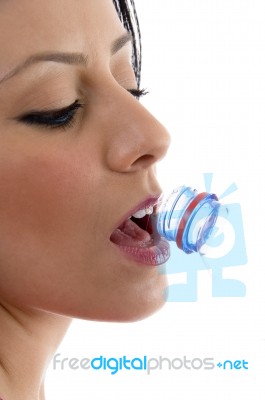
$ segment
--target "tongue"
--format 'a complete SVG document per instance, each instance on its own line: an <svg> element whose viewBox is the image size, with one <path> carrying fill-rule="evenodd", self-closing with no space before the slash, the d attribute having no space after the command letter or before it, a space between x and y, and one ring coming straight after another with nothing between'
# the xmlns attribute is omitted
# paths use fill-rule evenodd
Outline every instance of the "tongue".
<svg viewBox="0 0 265 400"><path fill-rule="evenodd" d="M121 246L125 246L136 247L136 246L147 247L151 245L152 241L151 235L146 231L142 229L135 223L130 219L125 222L118 228L113 232L110 238L112 242Z"/></svg>

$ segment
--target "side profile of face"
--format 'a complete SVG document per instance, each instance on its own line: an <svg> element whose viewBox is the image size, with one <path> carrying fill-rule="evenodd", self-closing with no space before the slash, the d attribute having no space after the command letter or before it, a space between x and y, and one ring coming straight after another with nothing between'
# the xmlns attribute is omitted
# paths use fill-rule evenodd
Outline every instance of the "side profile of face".
<svg viewBox="0 0 265 400"><path fill-rule="evenodd" d="M119 19L111 0L23 0L16 2L0 1L0 272L0 301L27 309L33 308L85 319L128 321L143 318L163 305L166 278L156 265L148 265L132 256L110 239L114 231L139 204L159 196L161 190L155 176L155 163L165 156L169 143L169 136L165 129L139 102L132 92L137 86L131 62L131 48L130 39Z"/></svg>

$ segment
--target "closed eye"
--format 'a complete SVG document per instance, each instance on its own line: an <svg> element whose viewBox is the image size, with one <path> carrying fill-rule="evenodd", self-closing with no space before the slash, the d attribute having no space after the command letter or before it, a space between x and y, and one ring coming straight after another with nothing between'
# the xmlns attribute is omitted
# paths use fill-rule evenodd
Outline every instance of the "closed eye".
<svg viewBox="0 0 265 400"><path fill-rule="evenodd" d="M43 127L47 127L51 129L60 128L66 129L68 127L72 127L76 113L78 109L84 107L84 104L80 103L78 99L75 102L68 106L64 108L55 110L47 111L34 111L18 118L20 122L22 122L28 125L38 125Z"/></svg>
<svg viewBox="0 0 265 400"><path fill-rule="evenodd" d="M72 127L74 124L77 111L85 106L79 100L75 100L76 101L64 108L60 109L45 111L33 111L27 114L21 116L17 119L21 122L28 125L36 125L42 128L57 129L66 129ZM139 100L140 98L148 93L146 89L127 89L127 91Z"/></svg>
<svg viewBox="0 0 265 400"><path fill-rule="evenodd" d="M144 88L142 89L127 89L128 92L132 94L132 95L138 99L139 99L145 95L149 93L146 88L145 90Z"/></svg>

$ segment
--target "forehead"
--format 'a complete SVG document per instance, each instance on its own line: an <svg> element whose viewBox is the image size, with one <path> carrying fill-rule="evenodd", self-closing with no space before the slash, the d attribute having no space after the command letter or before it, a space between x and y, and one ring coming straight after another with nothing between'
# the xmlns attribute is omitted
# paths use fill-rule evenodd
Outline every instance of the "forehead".
<svg viewBox="0 0 265 400"><path fill-rule="evenodd" d="M0 71L3 72L4 67L9 68L19 60L24 59L30 52L51 51L58 50L68 52L94 52L109 51L110 42L125 31L121 24L111 0L4 0L0 0Z"/></svg>

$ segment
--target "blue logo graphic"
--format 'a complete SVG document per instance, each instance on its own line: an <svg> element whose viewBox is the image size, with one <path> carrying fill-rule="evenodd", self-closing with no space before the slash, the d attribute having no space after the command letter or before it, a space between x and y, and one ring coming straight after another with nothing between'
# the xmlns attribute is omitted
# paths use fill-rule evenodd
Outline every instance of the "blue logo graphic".
<svg viewBox="0 0 265 400"><path fill-rule="evenodd" d="M193 302L197 301L197 277L198 271L207 269L211 271L212 283L212 297L244 297L246 293L246 287L242 281L235 279L227 279L223 278L223 269L225 268L243 265L247 263L247 258L241 209L239 203L227 204L223 204L222 199L233 192L238 189L233 182L221 196L217 195L221 203L218 220L209 240L204 248L204 256L197 253L187 254L177 248L175 242L170 242L171 250L171 257L167 264L166 274L176 274L185 273L187 282L183 283L173 284L168 286L166 296L168 302ZM204 174L205 186L207 192L211 192L211 188L212 174Z"/></svg>
<svg viewBox="0 0 265 400"><path fill-rule="evenodd" d="M243 359L244 360L238 360L234 361L230 360L225 360L222 364L220 361L217 365L218 368L226 370L237 370L244 369L248 370L248 363L247 361Z"/></svg>

